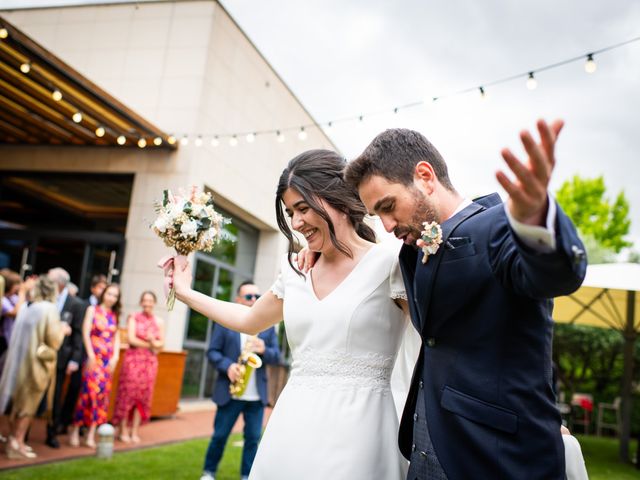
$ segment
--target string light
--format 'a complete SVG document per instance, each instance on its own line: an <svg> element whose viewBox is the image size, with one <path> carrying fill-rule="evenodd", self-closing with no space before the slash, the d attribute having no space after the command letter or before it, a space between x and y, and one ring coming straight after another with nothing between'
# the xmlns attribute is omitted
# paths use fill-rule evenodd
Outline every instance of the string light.
<svg viewBox="0 0 640 480"><path fill-rule="evenodd" d="M180 145L185 146L187 146L189 142L189 139L187 135L185 135L181 138L180 143Z"/></svg>
<svg viewBox="0 0 640 480"><path fill-rule="evenodd" d="M63 96L60 90L56 88L56 89L53 90L51 95L52 95L53 100L57 102L61 100Z"/></svg>
<svg viewBox="0 0 640 480"><path fill-rule="evenodd" d="M534 72L530 72L528 78L526 82L526 85L529 90L535 90L537 87L537 81L534 76Z"/></svg>
<svg viewBox="0 0 640 480"><path fill-rule="evenodd" d="M126 142L126 137L124 135L120 135L119 137L118 135L116 142L117 140L118 145L124 145Z"/></svg>
<svg viewBox="0 0 640 480"><path fill-rule="evenodd" d="M161 145L163 141L161 137L158 136L154 138L153 142L155 146L159 146Z"/></svg>
<svg viewBox="0 0 640 480"><path fill-rule="evenodd" d="M595 62L593 58L593 54L587 54L587 59L584 66L586 72L589 73L593 73L595 72L597 68L597 64Z"/></svg>
<svg viewBox="0 0 640 480"><path fill-rule="evenodd" d="M0 39L6 39L8 36L8 31L7 29L3 27L4 28L0 28Z"/></svg>
<svg viewBox="0 0 640 480"><path fill-rule="evenodd" d="M79 123L82 122L83 117L81 113L82 112L75 112L72 117L72 119L75 123Z"/></svg>
<svg viewBox="0 0 640 480"><path fill-rule="evenodd" d="M197 147L201 147L203 145L203 141L202 136L199 136L195 139L194 144Z"/></svg>
<svg viewBox="0 0 640 480"><path fill-rule="evenodd" d="M146 147L147 146L147 142L145 138L140 138L137 143L138 147L141 148L141 149Z"/></svg>
<svg viewBox="0 0 640 480"><path fill-rule="evenodd" d="M214 147L218 147L220 143L218 137L219 136L215 136L215 137L211 139L211 146Z"/></svg>
<svg viewBox="0 0 640 480"><path fill-rule="evenodd" d="M167 143L170 145L174 145L176 142L176 137L173 135L169 135L167 138Z"/></svg>
<svg viewBox="0 0 640 480"><path fill-rule="evenodd" d="M602 53L613 50L632 43L640 41L640 36L574 57L528 70L524 72L497 79L492 81L443 94L430 96L421 100L395 106L391 109L374 111L357 115L337 118L321 124L315 123L268 130L248 132L231 132L224 134L215 134L210 142L214 146L218 146L220 138L228 138L245 136L247 143L252 143L258 135L275 135L278 143L286 141L285 132L298 132L298 138L302 140L307 138L309 128L321 128L327 133L331 132L336 123L356 122L360 125L364 124L365 117L389 113L397 114L401 111L420 106L428 106L447 98L479 92L481 99L489 98L488 89L500 84L523 79L528 89L532 90L536 89L538 83L535 75L541 72L557 68L574 62L586 60L584 67L587 73L594 73L597 67L593 57Z"/></svg>
<svg viewBox="0 0 640 480"><path fill-rule="evenodd" d="M236 135L233 135L229 140L229 145L232 147L234 147L238 145L238 140Z"/></svg>
<svg viewBox="0 0 640 480"><path fill-rule="evenodd" d="M100 126L98 126L95 131L95 135L100 138L104 136L106 132L104 127Z"/></svg>
<svg viewBox="0 0 640 480"><path fill-rule="evenodd" d="M20 65L20 71L25 74L27 74L29 73L31 69L31 65L30 62L25 62Z"/></svg>

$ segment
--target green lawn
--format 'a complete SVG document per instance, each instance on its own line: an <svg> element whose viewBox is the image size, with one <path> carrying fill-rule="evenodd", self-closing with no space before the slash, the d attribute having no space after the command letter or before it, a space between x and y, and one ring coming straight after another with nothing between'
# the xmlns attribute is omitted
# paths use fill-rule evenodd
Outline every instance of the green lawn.
<svg viewBox="0 0 640 480"><path fill-rule="evenodd" d="M4 480L22 479L39 480L67 480L71 479L112 480L130 479L141 480L161 480L165 479L176 480L199 480L209 439L200 439L159 447L127 452L116 453L112 460L107 461L91 457L1 472L0 477ZM230 437L215 480L238 480L240 476L241 447L232 444L243 438L240 434L235 434Z"/></svg>
<svg viewBox="0 0 640 480"><path fill-rule="evenodd" d="M635 466L621 464L618 460L618 441L613 439L588 436L588 437L577 435L579 441L583 452L590 480L636 480L640 479L640 470L635 469ZM633 457L636 451L636 442L632 442L630 451Z"/></svg>
<svg viewBox="0 0 640 480"><path fill-rule="evenodd" d="M203 439L160 447L116 454L113 460L109 461L87 458L9 471L0 473L2 480L20 479L33 479L60 480L88 478L92 480L149 479L191 480L199 478L208 441ZM640 471L631 466L620 464L617 460L618 442L613 439L578 436L586 459L590 480L640 480ZM217 480L237 480L239 476L239 467L242 447L232 445L242 438L237 434L231 437L217 475ZM632 452L635 452L635 441L632 445Z"/></svg>

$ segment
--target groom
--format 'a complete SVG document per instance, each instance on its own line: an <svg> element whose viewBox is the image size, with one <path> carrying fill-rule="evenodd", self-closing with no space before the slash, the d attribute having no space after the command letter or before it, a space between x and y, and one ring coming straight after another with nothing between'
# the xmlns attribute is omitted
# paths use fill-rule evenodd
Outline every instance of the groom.
<svg viewBox="0 0 640 480"><path fill-rule="evenodd" d="M547 191L555 161L554 146L563 122L537 122L541 142L537 144L529 132L521 132L521 140L529 158L521 163L507 148L501 153L516 180L512 181L501 171L495 176L510 196L505 205L496 193L470 202L455 190L448 176L447 165L433 145L418 132L402 129L388 130L377 136L364 152L346 167L345 179L357 189L369 212L379 216L386 230L405 242L399 256L412 319L423 343L400 427L399 441L402 454L410 460L408 479L469 479L474 478L565 479L564 449L560 431L560 419L551 385L552 297L573 293L580 285L587 269L584 249L573 226ZM422 235L423 222L438 222L443 232L441 245ZM425 252L415 244L420 239L439 247L425 259Z"/></svg>

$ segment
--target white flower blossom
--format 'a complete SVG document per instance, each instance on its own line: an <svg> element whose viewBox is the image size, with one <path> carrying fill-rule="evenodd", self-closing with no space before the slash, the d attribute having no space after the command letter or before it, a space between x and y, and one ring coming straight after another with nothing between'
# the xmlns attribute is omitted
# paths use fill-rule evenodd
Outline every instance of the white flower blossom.
<svg viewBox="0 0 640 480"><path fill-rule="evenodd" d="M198 226L196 221L194 220L190 220L185 222L181 225L180 230L183 236L188 237L195 237L197 234L197 228Z"/></svg>
<svg viewBox="0 0 640 480"><path fill-rule="evenodd" d="M170 223L168 219L165 215L160 215L156 220L153 225L154 229L155 228L160 232L165 233Z"/></svg>

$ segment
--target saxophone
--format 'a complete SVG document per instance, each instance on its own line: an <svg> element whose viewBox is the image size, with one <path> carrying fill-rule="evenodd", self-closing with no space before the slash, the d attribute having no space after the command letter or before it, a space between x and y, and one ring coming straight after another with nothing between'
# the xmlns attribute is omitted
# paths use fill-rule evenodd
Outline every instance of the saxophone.
<svg viewBox="0 0 640 480"><path fill-rule="evenodd" d="M262 364L262 359L255 353L249 349L250 341L256 338L255 336L248 338L239 357L237 363L239 364L241 373L240 377L234 382L230 383L229 390L231 395L238 396L243 395L247 387L250 377L255 369L261 368Z"/></svg>

